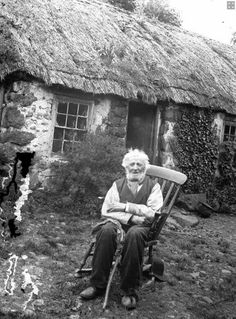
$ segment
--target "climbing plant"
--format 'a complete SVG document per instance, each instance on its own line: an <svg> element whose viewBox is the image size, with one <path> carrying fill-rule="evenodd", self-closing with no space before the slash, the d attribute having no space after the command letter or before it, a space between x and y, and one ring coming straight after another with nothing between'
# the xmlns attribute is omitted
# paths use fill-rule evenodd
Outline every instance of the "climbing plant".
<svg viewBox="0 0 236 319"><path fill-rule="evenodd" d="M221 144L219 150L219 156L217 166L217 173L214 179L214 181L208 192L210 201L213 205L217 205L219 212L231 212L233 205L236 205L236 150L236 146L234 142L226 141Z"/></svg>
<svg viewBox="0 0 236 319"><path fill-rule="evenodd" d="M218 148L219 142L217 137L215 128L212 127L213 121L213 113L209 110L204 110L200 111L194 110L190 112L186 111L184 112L181 119L174 125L174 132L176 137L176 141L174 149L174 156L178 163L178 166L188 177L187 183L183 186L186 193L193 193L206 192L209 186L213 181L215 172L218 153Z"/></svg>

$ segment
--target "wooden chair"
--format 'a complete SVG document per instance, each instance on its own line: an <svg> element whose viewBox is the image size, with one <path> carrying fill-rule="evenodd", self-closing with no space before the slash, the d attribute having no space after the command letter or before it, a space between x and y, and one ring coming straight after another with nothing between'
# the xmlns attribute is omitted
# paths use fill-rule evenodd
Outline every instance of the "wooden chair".
<svg viewBox="0 0 236 319"><path fill-rule="evenodd" d="M164 201L161 209L161 213L156 215L152 224L150 228L149 235L149 240L145 243L148 250L148 259L145 265L145 270L152 263L153 247L157 244L159 235L169 215L174 204L180 189L181 185L183 185L187 179L186 175L180 172L166 168L154 165L150 165L148 169L146 174L157 181L161 186ZM122 243L120 243L117 248L112 267L109 277L107 286L103 306L104 310L107 306L109 293L113 277L118 266L120 262L122 249ZM90 245L87 251L77 272L78 277L85 273L89 273L92 269L90 268L84 268L88 258L93 255L93 249L95 244L95 240L93 240Z"/></svg>

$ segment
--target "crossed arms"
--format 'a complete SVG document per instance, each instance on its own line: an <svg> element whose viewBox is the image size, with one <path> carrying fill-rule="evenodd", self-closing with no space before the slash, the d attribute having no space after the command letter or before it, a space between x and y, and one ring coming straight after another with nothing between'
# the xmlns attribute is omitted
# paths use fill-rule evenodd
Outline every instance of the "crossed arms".
<svg viewBox="0 0 236 319"><path fill-rule="evenodd" d="M128 202L129 203L121 203L120 200L119 195L115 181L112 186L107 193L102 207L102 217L111 218L117 220L123 224L129 224L132 219L132 224L142 225L146 223L150 223L153 219L156 213L158 213L163 204L163 198L160 186L157 182L152 189L151 193L148 198L146 205L142 204L136 204Z"/></svg>

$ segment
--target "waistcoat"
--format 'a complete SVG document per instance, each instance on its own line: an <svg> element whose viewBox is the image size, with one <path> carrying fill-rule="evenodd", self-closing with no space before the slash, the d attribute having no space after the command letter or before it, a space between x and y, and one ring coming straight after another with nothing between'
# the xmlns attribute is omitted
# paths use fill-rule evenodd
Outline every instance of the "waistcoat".
<svg viewBox="0 0 236 319"><path fill-rule="evenodd" d="M148 198L151 193L152 189L156 183L150 177L146 176L145 177L142 186L136 194L134 195L128 187L126 178L122 178L116 181L116 185L117 187L120 199L120 202L124 203L129 202L139 204L146 204Z"/></svg>

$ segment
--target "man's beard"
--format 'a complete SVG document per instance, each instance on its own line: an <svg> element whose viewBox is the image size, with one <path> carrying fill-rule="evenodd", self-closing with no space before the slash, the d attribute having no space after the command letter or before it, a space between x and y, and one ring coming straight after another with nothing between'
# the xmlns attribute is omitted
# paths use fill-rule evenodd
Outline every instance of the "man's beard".
<svg viewBox="0 0 236 319"><path fill-rule="evenodd" d="M126 172L126 177L128 181L132 182L136 182L141 183L144 179L145 175L145 171L139 172L140 173L135 173L127 171Z"/></svg>

